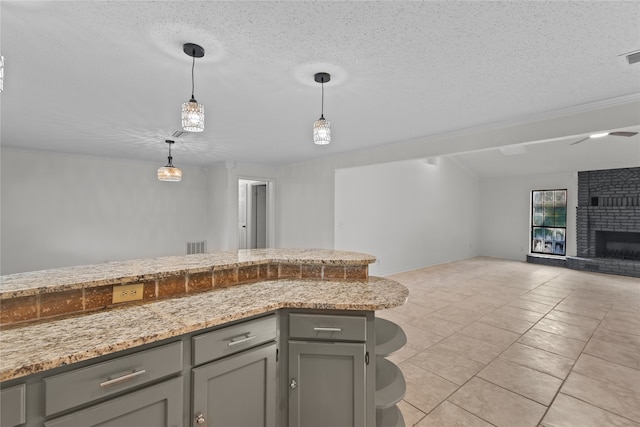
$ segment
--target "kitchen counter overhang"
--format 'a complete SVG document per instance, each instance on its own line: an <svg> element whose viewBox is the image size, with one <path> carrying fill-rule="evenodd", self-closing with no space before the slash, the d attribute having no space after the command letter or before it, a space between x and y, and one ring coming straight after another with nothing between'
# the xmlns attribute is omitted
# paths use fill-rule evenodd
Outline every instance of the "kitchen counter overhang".
<svg viewBox="0 0 640 427"><path fill-rule="evenodd" d="M377 277L369 277L353 279L324 277L324 266L366 266L376 259L368 255L326 250L254 250L213 254L193 255L137 261L145 281L155 281L179 271L187 277L191 274L211 274L213 283L206 293L201 290L141 304L128 304L66 317L13 325L0 332L0 381L5 381L127 349L284 308L295 308L375 311L400 306L406 302L408 295L406 287L394 281ZM9 286L2 285L3 304L14 298L36 297L63 289L83 291L90 287L113 285L119 273L110 276L103 271L103 282L99 285L87 286L87 280L57 284L47 284L44 272L22 273L23 277L30 274L42 276L41 286L17 288L16 281L10 281ZM258 280L219 287L215 286L215 270L224 271L252 266L265 266L267 275L270 266L299 265L299 274L294 277L275 277L269 280ZM303 277L305 267L320 277ZM172 268L162 263L163 259L173 261ZM203 266L213 258L217 260L213 265ZM219 261L228 256L229 265ZM153 266L158 266L159 271L152 273ZM124 263L129 269L134 261ZM109 269L119 263L108 263ZM87 267L76 267L84 272ZM61 269L70 272L73 268Z"/></svg>

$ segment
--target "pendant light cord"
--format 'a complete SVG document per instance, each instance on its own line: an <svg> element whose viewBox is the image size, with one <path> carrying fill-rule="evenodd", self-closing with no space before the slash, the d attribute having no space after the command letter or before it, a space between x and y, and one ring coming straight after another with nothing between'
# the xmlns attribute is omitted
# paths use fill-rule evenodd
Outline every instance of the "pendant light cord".
<svg viewBox="0 0 640 427"><path fill-rule="evenodd" d="M194 99L194 75L195 57L195 50L194 48L192 59L192 95L191 99Z"/></svg>
<svg viewBox="0 0 640 427"><path fill-rule="evenodd" d="M322 89L321 104L321 118L323 118L323 113L324 95L324 78L322 78L321 85Z"/></svg>

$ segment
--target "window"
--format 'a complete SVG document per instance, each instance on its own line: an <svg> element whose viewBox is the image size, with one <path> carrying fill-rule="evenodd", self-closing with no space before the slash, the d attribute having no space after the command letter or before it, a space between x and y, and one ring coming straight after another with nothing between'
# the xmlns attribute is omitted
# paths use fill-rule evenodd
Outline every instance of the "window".
<svg viewBox="0 0 640 427"><path fill-rule="evenodd" d="M538 253L564 256L566 253L566 233L567 189L560 190L540 190L532 191L531 236L531 253Z"/></svg>

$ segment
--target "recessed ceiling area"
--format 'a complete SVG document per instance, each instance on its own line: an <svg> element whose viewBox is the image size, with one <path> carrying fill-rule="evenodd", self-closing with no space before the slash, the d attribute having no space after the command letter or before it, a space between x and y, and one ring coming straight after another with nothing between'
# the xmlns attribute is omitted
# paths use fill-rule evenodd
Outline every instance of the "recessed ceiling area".
<svg viewBox="0 0 640 427"><path fill-rule="evenodd" d="M625 64L618 55L639 49L640 9L635 2L460 2L456 1L338 2L316 1L281 2L129 1L1 1L1 53L5 58L4 90L1 94L2 146L159 162L166 160L166 140L180 125L180 107L191 96L191 59L181 49L187 41L201 45L207 54L195 62L195 96L205 107L205 132L178 137L172 151L181 164L208 165L225 160L278 165L512 120L599 101L640 94L639 64ZM546 168L553 168L554 159L600 159L613 151L640 159L637 136L620 141L610 137L569 147L565 140L526 145L527 154L507 156L496 150L462 154L456 157L478 175L497 173L491 164L503 160L505 174L524 170L517 162L535 163L547 158ZM332 143L326 146L314 146L311 127L320 114L320 87L312 78L316 72L330 72L332 80L325 85L324 115L332 124Z"/></svg>
<svg viewBox="0 0 640 427"><path fill-rule="evenodd" d="M456 154L451 156L467 170L478 177L486 178L574 172L588 170L613 169L640 166L640 127L636 126L624 130L639 133L630 137L623 137L610 135L595 139L588 139L578 144L571 144L583 138L582 136L556 139L549 141L526 143L473 152Z"/></svg>

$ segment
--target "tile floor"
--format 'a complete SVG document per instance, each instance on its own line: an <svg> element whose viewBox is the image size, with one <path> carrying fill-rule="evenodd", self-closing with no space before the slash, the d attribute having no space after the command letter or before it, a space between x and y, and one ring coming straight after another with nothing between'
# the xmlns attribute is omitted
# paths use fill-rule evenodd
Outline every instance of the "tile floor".
<svg viewBox="0 0 640 427"><path fill-rule="evenodd" d="M379 311L377 315L400 324L409 338L406 347L389 358L402 368L407 385L405 397L399 404L407 427L447 426L568 427L640 426L640 279L584 272L499 259L479 257L389 276L407 286L411 292L407 304L391 310Z"/></svg>

